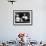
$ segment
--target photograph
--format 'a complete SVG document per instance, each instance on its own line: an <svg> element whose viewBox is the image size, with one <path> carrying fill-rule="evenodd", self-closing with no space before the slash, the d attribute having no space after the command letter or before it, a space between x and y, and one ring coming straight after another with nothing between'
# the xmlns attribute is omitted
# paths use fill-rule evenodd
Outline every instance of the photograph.
<svg viewBox="0 0 46 46"><path fill-rule="evenodd" d="M32 23L32 10L14 10L13 13L13 24L16 25L31 25Z"/></svg>

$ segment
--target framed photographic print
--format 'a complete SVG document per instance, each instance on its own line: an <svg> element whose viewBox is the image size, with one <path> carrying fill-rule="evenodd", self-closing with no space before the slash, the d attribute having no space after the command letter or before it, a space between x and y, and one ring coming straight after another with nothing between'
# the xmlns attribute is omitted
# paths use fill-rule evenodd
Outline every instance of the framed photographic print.
<svg viewBox="0 0 46 46"><path fill-rule="evenodd" d="M13 10L13 24L16 25L32 25L32 10Z"/></svg>

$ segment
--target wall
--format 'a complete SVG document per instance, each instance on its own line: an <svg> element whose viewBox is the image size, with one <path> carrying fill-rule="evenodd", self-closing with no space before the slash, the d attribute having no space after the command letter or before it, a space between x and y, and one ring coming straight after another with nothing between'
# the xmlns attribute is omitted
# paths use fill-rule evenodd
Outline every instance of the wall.
<svg viewBox="0 0 46 46"><path fill-rule="evenodd" d="M12 40L10 39L14 40L15 40L15 39L17 36L18 32L23 32L30 33L31 37L33 40L38 40L36 41L44 40L42 41L46 40L46 1L44 0L17 0L16 3L15 2L13 6L10 2L9 2L6 0L0 0L0 40ZM19 8L19 10L23 9L24 10L28 9L29 10L33 10L33 25L31 26L14 26L13 23L13 10L16 10L14 9L18 10Z"/></svg>

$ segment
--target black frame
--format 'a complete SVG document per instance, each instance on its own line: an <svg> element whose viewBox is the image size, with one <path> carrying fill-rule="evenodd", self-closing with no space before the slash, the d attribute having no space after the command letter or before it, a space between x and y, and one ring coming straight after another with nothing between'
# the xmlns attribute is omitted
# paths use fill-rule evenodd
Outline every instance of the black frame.
<svg viewBox="0 0 46 46"><path fill-rule="evenodd" d="M13 25L18 25L19 26L24 25L22 26L28 25L32 25L33 23L33 11L31 10L13 10ZM18 24L14 23L14 16L16 15L14 15L16 11L24 11L22 12L26 11L30 11L31 15L31 23L29 24L25 24L27 23L23 24Z"/></svg>

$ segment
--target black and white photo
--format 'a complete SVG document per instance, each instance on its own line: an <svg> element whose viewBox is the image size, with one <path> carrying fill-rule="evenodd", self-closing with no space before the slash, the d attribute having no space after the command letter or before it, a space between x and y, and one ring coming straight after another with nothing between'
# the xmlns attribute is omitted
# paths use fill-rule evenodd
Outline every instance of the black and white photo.
<svg viewBox="0 0 46 46"><path fill-rule="evenodd" d="M14 10L13 13L13 24L18 25L25 25L32 24L32 10Z"/></svg>

